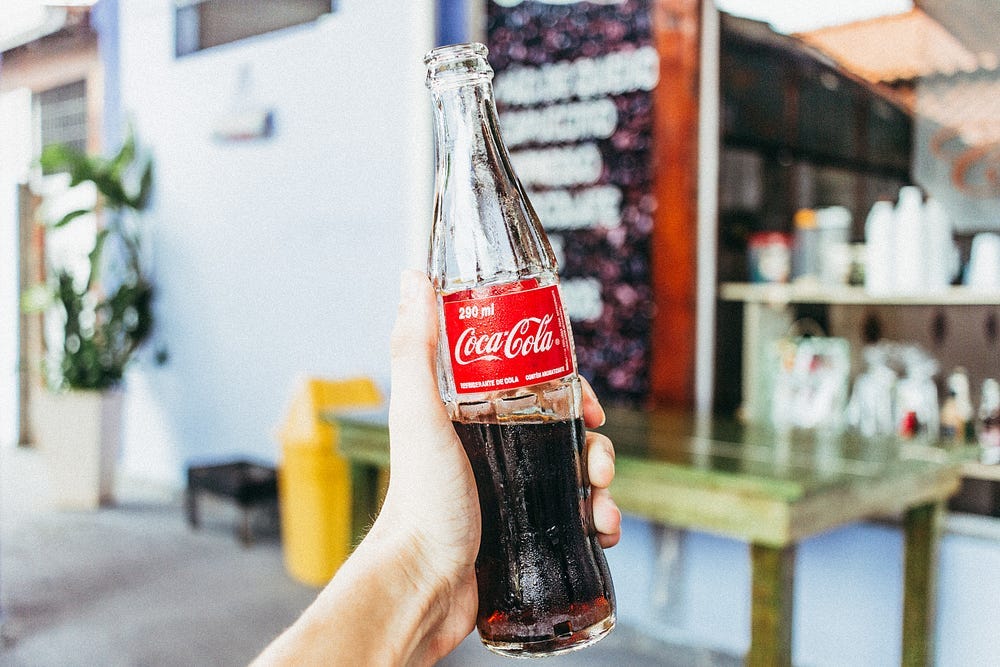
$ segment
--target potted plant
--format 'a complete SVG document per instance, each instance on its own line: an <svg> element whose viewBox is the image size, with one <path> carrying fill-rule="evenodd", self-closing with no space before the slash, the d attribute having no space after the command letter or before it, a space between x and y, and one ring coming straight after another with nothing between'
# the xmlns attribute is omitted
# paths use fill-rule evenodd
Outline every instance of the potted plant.
<svg viewBox="0 0 1000 667"><path fill-rule="evenodd" d="M79 266L48 266L48 283L34 287L25 296L26 309L43 312L60 324L58 342L49 337L44 376L48 391L36 392L34 420L41 448L53 467L53 491L60 506L88 509L111 501L114 466L120 446L122 393L121 387L127 366L152 329L152 285L143 263L142 238L139 226L141 214L148 206L153 183L152 160L138 155L134 135L130 131L117 154L109 158L87 154L68 145L50 145L43 150L39 163L45 173L68 172L70 187L90 182L96 191L94 205L68 212L47 225L47 232L77 224L93 230L92 245L83 271Z"/></svg>

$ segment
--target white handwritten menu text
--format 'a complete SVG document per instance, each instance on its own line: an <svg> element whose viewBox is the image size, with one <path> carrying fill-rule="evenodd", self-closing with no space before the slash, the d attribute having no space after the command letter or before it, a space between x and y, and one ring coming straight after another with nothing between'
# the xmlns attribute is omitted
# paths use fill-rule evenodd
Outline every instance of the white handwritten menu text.
<svg viewBox="0 0 1000 667"><path fill-rule="evenodd" d="M604 0L599 2L492 0L488 4L488 42L502 131L516 170L552 242L559 261L565 302L573 327L580 370L606 401L629 403L641 402L648 394L649 343L652 302L650 282L649 247L655 201L652 192L652 93L658 81L659 56L653 44L650 0Z"/></svg>

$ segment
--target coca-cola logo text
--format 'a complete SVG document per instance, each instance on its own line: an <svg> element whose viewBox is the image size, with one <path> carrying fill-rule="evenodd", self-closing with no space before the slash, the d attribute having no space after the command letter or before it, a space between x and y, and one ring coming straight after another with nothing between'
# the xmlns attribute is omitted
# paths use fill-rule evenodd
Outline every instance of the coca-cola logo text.
<svg viewBox="0 0 1000 667"><path fill-rule="evenodd" d="M558 286L554 284L538 287L534 278L511 283L462 291L442 296L442 303L449 364L456 392L468 394L504 390L527 386L540 380L553 381L575 372L571 333L565 318Z"/></svg>
<svg viewBox="0 0 1000 667"><path fill-rule="evenodd" d="M500 354L509 359L546 352L559 342L549 327L554 318L550 313L540 318L528 317L519 320L509 331L497 331L478 335L475 327L467 327L456 340L454 348L454 361L462 366L481 361L497 361L501 359Z"/></svg>

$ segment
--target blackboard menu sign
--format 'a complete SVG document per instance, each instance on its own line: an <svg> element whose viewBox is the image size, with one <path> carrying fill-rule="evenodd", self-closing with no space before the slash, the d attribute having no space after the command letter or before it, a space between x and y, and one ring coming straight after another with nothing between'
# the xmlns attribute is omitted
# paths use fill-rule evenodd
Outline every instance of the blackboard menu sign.
<svg viewBox="0 0 1000 667"><path fill-rule="evenodd" d="M564 295L575 336L579 368L606 402L639 403L649 392L649 345L652 311L650 241L655 203L651 170L653 111L652 92L658 80L659 57L653 42L651 0L598 0L584 3L567 0L490 0L487 13L487 37L501 127L516 170L552 242L559 261Z"/></svg>

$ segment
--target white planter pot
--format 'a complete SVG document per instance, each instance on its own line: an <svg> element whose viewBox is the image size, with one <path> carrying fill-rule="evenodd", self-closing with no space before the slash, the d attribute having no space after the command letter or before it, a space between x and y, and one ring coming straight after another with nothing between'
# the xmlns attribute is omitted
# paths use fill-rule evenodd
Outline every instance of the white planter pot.
<svg viewBox="0 0 1000 667"><path fill-rule="evenodd" d="M118 389L101 391L72 391L64 393L39 392L33 396L33 421L40 451L48 468L55 503L60 509L91 510L112 503L115 472L121 445L123 392Z"/></svg>

